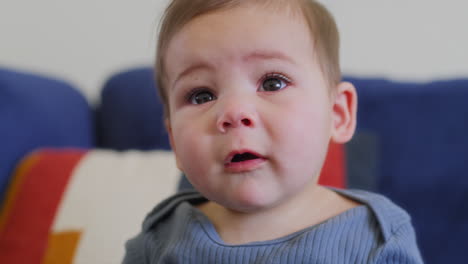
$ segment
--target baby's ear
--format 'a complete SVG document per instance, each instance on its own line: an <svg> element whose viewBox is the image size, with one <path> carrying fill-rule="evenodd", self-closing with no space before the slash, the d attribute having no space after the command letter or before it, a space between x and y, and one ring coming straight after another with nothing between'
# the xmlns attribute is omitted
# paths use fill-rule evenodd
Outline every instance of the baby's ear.
<svg viewBox="0 0 468 264"><path fill-rule="evenodd" d="M175 143L173 136L172 126L171 126L169 118L165 118L165 121L164 121L167 132L168 132L169 140L170 145L175 155L176 160L176 164L179 170L182 171L183 171L180 161L177 154Z"/></svg>
<svg viewBox="0 0 468 264"><path fill-rule="evenodd" d="M349 141L352 137L355 131L356 125L357 113L357 94L354 85L348 82L342 82L335 88L335 92L333 96L332 121L332 141L336 143L345 143Z"/></svg>

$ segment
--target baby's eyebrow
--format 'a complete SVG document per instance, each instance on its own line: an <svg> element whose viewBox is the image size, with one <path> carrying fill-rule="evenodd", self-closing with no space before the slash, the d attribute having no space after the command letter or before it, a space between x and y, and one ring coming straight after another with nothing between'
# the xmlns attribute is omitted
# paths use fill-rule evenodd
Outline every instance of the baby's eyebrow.
<svg viewBox="0 0 468 264"><path fill-rule="evenodd" d="M208 69L208 70L213 68L213 66L203 62L202 62L191 65L190 67L189 67L183 70L176 78L172 85L172 88L176 86L175 85L179 80L195 71L204 69Z"/></svg>
<svg viewBox="0 0 468 264"><path fill-rule="evenodd" d="M281 60L286 61L292 64L296 64L296 62L291 58L285 54L279 51L271 51L257 50L248 54L243 57L243 61L258 60Z"/></svg>

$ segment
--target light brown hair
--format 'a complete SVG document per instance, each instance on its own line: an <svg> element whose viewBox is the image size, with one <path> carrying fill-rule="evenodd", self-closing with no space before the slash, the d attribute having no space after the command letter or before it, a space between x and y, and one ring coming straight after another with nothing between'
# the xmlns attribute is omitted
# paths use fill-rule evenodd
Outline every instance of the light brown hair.
<svg viewBox="0 0 468 264"><path fill-rule="evenodd" d="M168 98L166 89L165 54L172 37L185 25L195 18L204 14L236 7L247 4L264 4L275 5L279 10L283 10L288 7L297 9L304 17L310 30L311 35L314 41L315 53L322 71L330 87L335 87L341 80L341 74L339 62L339 36L336 24L332 16L324 6L314 0L172 0L163 15L160 25L155 64L156 78L159 94L164 105L166 118L169 114Z"/></svg>

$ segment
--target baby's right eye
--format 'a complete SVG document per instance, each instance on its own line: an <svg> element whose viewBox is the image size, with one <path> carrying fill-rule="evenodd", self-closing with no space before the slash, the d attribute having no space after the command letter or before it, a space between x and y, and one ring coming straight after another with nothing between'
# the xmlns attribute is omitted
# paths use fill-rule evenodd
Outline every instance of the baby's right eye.
<svg viewBox="0 0 468 264"><path fill-rule="evenodd" d="M190 94L188 98L188 102L191 104L203 104L216 99L216 97L212 92L205 90L201 90L197 91L197 90Z"/></svg>

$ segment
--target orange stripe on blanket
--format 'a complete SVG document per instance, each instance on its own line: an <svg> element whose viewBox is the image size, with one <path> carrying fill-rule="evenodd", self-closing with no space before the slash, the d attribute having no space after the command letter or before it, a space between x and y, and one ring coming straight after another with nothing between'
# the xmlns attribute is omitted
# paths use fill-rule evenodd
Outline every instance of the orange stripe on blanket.
<svg viewBox="0 0 468 264"><path fill-rule="evenodd" d="M4 203L1 209L0 214L0 234L1 234L14 202L14 198L16 197L22 183L27 173L38 161L40 156L36 151L23 159L20 163L20 166L16 170L7 191Z"/></svg>
<svg viewBox="0 0 468 264"><path fill-rule="evenodd" d="M13 263L17 264L28 263L39 263L43 260L47 245L50 230L64 191L74 168L87 151L81 150L44 150L38 152L25 161L25 165L20 166L13 178L14 186L8 197L9 204L2 213L3 221L0 231L0 263Z"/></svg>
<svg viewBox="0 0 468 264"><path fill-rule="evenodd" d="M66 231L54 233L50 235L48 244L48 248L43 261L40 263L45 264L72 264L81 235L81 231Z"/></svg>
<svg viewBox="0 0 468 264"><path fill-rule="evenodd" d="M329 148L325 162L319 180L319 184L329 186L340 188L346 188L345 158L345 154L344 145L334 143L330 143Z"/></svg>

